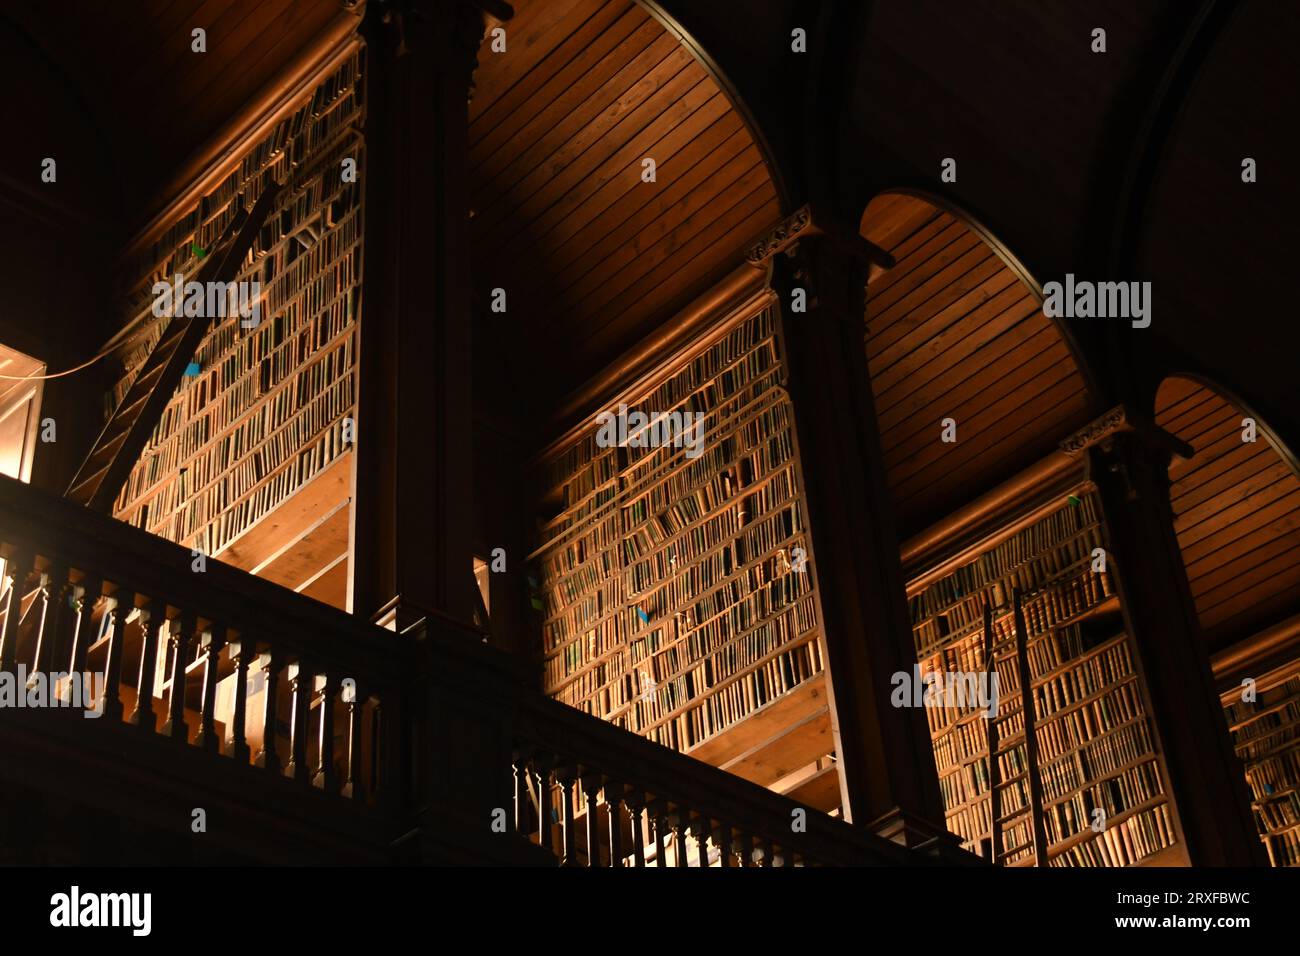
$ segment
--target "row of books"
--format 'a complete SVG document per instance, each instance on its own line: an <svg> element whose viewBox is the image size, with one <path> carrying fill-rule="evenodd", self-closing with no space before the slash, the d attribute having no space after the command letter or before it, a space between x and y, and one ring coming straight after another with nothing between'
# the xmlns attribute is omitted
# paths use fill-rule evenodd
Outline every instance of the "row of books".
<svg viewBox="0 0 1300 956"><path fill-rule="evenodd" d="M636 635L624 644L612 643L612 647L627 647L631 652L630 665L655 680L669 680L694 667L717 681L782 645L805 635L817 627L811 603L801 600L810 594L813 586L806 575L786 575L725 608L710 618L696 617L688 610L677 612L671 622L647 629ZM548 693L576 683L590 691L600 689L620 676L616 670L605 666L593 667L590 656L575 669L567 666L571 658L565 657L565 667L554 667L546 672L556 676L556 683L548 684ZM621 635L627 632L620 628L609 628L608 635ZM789 617L783 612L797 607L801 613ZM574 672L580 674L575 681L567 681ZM620 653L617 659L625 661L629 658Z"/></svg>
<svg viewBox="0 0 1300 956"><path fill-rule="evenodd" d="M290 388L283 389L253 406L253 411L218 435L174 474L169 470L176 465L163 458L160 468L171 476L122 509L123 513L148 505L156 523L213 485L224 481L233 498L243 493L247 485L257 481L327 426L350 412L355 397L352 377L353 351L350 337L299 374ZM144 484L147 475L158 470L155 463L143 459L136 469L141 473L139 484Z"/></svg>
<svg viewBox="0 0 1300 956"><path fill-rule="evenodd" d="M1049 845L1058 843L1090 827L1095 817L1101 820L1109 820L1165 794L1154 756L1150 755L1145 761L1120 773L1089 783L1081 781L1063 797L1045 801L1045 824Z"/></svg>
<svg viewBox="0 0 1300 956"><path fill-rule="evenodd" d="M360 54L345 61L313 90L309 99L248 150L237 167L200 200L189 213L179 218L150 248L134 270L136 275L167 274L185 257L192 242L211 241L221 230L214 227L204 228L227 212L235 199L242 195L251 203L256 197L249 187L255 187L259 175L273 165L289 166L291 151L301 162L338 128L361 121L364 114L364 97L361 84L362 62Z"/></svg>
<svg viewBox="0 0 1300 956"><path fill-rule="evenodd" d="M1029 592L1056 574L1063 559L1071 565L1090 553L1092 547L1104 546L1096 530L1101 519L1099 502L1092 493L1073 499L1079 504L1067 504L931 585L911 600L912 618L917 623L971 597L982 598L986 588L992 593L992 603L996 606L1010 603L1012 588ZM1066 550L1064 557L1050 552L1062 545Z"/></svg>
<svg viewBox="0 0 1300 956"><path fill-rule="evenodd" d="M691 522L702 512L711 510L751 486L758 485L791 461L793 454L790 417L786 409L779 404L764 410L743 427L721 434L718 440L709 444L694 462L687 459L683 467L665 476L651 475L653 482L647 487L629 482L625 490L623 517L627 529L631 530L648 521L656 520L671 534L674 522ZM662 449L674 453L677 449Z"/></svg>
<svg viewBox="0 0 1300 956"><path fill-rule="evenodd" d="M1086 557L1057 575L1050 584L1034 589L1022 597L1021 606L1029 637L1037 636L1092 609L1110 597L1113 593L1108 571L1096 572L1092 570L1091 557ZM941 612L914 623L914 634L920 653L925 653L954 637L982 632L985 595L980 593L948 606ZM1014 603L1009 602L994 604L993 628L996 643L1014 638ZM1062 545L1063 550L1073 550L1078 538Z"/></svg>
<svg viewBox="0 0 1300 956"><path fill-rule="evenodd" d="M201 488L189 489L185 476L178 476L175 482L151 501L158 509L141 527L169 537L180 532L173 540L188 539L243 500L306 447L322 447L330 449L332 456L340 455L350 447L343 434L343 419L352 413L354 398L351 379L333 385L330 391L319 397L249 454L230 466L209 484ZM330 439L322 445L316 441L322 437Z"/></svg>
<svg viewBox="0 0 1300 956"><path fill-rule="evenodd" d="M631 712L615 722L633 732L641 733L660 744L684 751L735 725L759 708L800 687L825 671L819 641L813 640L790 649L768 663L726 686L709 691L701 703L670 720L649 724Z"/></svg>
<svg viewBox="0 0 1300 956"><path fill-rule="evenodd" d="M289 181L240 274L241 281L264 280L260 325L245 330L237 317L212 327L196 354L200 375L185 379L170 400L143 455L128 478L118 502L118 516L178 541L197 542L212 554L273 509L351 446L342 423L355 413L355 323L358 316L362 226L360 188L341 182L341 155L363 161L363 150L354 128L363 115L360 54L323 79L302 106L241 157L240 166L175 223L153 250L146 281L193 269L236 213L234 199L252 200L272 177ZM305 225L312 227L308 243L291 234Z"/></svg>
<svg viewBox="0 0 1300 956"><path fill-rule="evenodd" d="M1135 864L1176 842L1168 802L1129 817L1117 824L1109 825L1101 832L1073 846L1051 859L1049 865L1057 867L1123 867Z"/></svg>
<svg viewBox="0 0 1300 956"><path fill-rule="evenodd" d="M1236 751L1243 763L1246 779L1251 791L1256 826L1268 853L1271 865L1281 867L1300 866L1300 662L1296 662L1285 679L1257 693L1255 701L1243 701L1238 689L1224 710Z"/></svg>
<svg viewBox="0 0 1300 956"><path fill-rule="evenodd" d="M1042 715L1048 715L1082 701L1125 679L1134 673L1126 640L1122 636L1104 650L1092 654L1083 661L1071 666L1063 666L1049 678L1035 680L1033 691L1035 713Z"/></svg>
<svg viewBox="0 0 1300 956"><path fill-rule="evenodd" d="M294 408L306 395L346 376L353 364L351 324L346 312L338 317L341 329L328 322L317 323L314 334L300 334L252 367L241 370L229 362L181 386L180 396L194 395L193 402L174 401L167 406L136 467L132 471L119 496L119 511L139 502L163 479L183 469L200 473L211 458L216 437L247 429L269 401L289 402ZM274 426L260 426L263 434L284 422L283 416ZM228 451L220 457L221 464L229 461ZM333 347L322 353L319 349L331 342ZM320 339L331 333L335 334L324 342ZM232 383L221 389L221 380Z"/></svg>
<svg viewBox="0 0 1300 956"><path fill-rule="evenodd" d="M998 677L999 810L1004 820L1028 820L1027 801L1016 801L1015 786L1032 783L1042 794L1051 843L1059 843L1086 825L1085 812L1099 806L1112 816L1164 794L1160 764L1146 725L1144 705L1127 635L1099 640L1099 629L1069 622L1106 600L1112 592L1107 573L1092 572L1092 548L1102 546L1095 495L1088 494L1063 507L915 595L911 602L915 641L923 672L976 675L985 671L983 609L985 599L1000 601L993 614L994 667ZM973 849L987 852L991 779L988 773L988 724L978 700L961 706L940 698L926 710L950 828ZM1035 710L1036 764L1027 765L1018 649L1009 586L1030 592L1022 603L1026 625L1025 652ZM1014 839L1004 838L999 853L1018 845ZM1024 854L1018 849L1005 857L1008 863ZM1007 586L995 595L993 583Z"/></svg>
<svg viewBox="0 0 1300 956"><path fill-rule="evenodd" d="M804 559L796 572L791 549L805 546L788 400L781 389L774 316L766 311L739 323L628 406L656 412L685 411L704 416L709 435L700 455L691 458L682 446L606 449L594 444L598 423L539 467L543 499L562 488L565 510L543 528L538 567L543 584L543 671L548 694L628 729L684 750L821 670L813 577Z"/></svg>

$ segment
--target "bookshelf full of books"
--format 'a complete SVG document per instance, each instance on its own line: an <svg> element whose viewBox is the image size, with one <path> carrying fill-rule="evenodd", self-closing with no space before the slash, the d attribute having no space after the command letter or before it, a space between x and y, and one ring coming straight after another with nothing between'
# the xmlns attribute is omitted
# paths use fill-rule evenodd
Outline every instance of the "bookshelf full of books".
<svg viewBox="0 0 1300 956"><path fill-rule="evenodd" d="M272 180L285 184L236 280L260 291L257 314L212 318L210 328L115 502L115 516L164 537L214 555L347 451L350 440L345 419L355 418L357 341L362 261L362 191L364 95L364 49L358 45L295 108L242 156L229 173L172 224L134 266L128 318L152 311L152 284L192 274L238 214L239 206L249 207ZM147 320L120 353L126 373L108 398L109 410L120 399L171 317Z"/></svg>
<svg viewBox="0 0 1300 956"><path fill-rule="evenodd" d="M1224 699L1226 716L1236 751L1243 763L1252 798L1252 809L1260 836L1273 866L1282 867L1300 866L1300 662L1295 662L1281 671L1257 680L1250 695L1245 687L1234 688Z"/></svg>
<svg viewBox="0 0 1300 956"><path fill-rule="evenodd" d="M542 496L558 513L543 523L536 560L544 690L554 698L679 751L690 750L823 673L824 661L791 406L781 382L784 376L776 315L769 307L718 332L696 352L608 411L641 410L652 424L644 429L628 428L622 442L601 441L599 418L541 464ZM678 415L696 431L674 432L677 441L654 440L656 425Z"/></svg>
<svg viewBox="0 0 1300 956"><path fill-rule="evenodd" d="M1149 713L1140 665L1124 626L1106 562L1106 537L1097 497L1081 491L1013 533L988 539L994 543L908 589L921 679L936 691L926 709L949 830L961 837L964 847L1002 865L1034 865L1037 828L1048 866L1133 866L1178 841L1165 770ZM965 693L941 693L954 685L967 688Z"/></svg>

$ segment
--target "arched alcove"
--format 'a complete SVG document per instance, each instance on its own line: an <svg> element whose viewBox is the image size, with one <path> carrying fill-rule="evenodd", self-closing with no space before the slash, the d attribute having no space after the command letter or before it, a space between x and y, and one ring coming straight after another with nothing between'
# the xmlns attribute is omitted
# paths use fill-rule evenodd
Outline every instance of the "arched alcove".
<svg viewBox="0 0 1300 956"><path fill-rule="evenodd" d="M914 193L888 192L873 198L862 217L861 234L894 256L895 267L872 275L868 288L865 341L886 468L901 535L907 535L1039 459L1096 410L1088 376L1064 330L1041 310L1041 289L1024 268L981 227L958 212ZM955 421L955 443L940 441L944 420Z"/></svg>
<svg viewBox="0 0 1300 956"><path fill-rule="evenodd" d="M1300 484L1294 457L1244 405L1214 385L1184 374L1165 378L1155 397L1155 422L1194 448L1193 458L1173 462L1170 472L1174 524L1197 613L1212 651L1230 645L1300 610ZM1256 441L1245 441L1247 417L1255 422Z"/></svg>
<svg viewBox="0 0 1300 956"><path fill-rule="evenodd" d="M537 391L568 391L737 266L745 243L780 219L783 203L766 151L726 87L683 34L635 0L520 0L507 27L507 52L493 51L490 32L479 52L469 130L472 254L479 293L501 288L508 294L509 321L501 326L511 343L515 378L534 381Z"/></svg>

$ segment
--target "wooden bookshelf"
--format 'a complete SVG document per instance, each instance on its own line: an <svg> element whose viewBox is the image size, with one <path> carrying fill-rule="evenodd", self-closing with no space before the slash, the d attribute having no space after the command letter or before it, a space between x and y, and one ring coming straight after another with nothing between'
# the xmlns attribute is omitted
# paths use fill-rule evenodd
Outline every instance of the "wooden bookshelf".
<svg viewBox="0 0 1300 956"><path fill-rule="evenodd" d="M1108 571L1093 571L1093 550L1107 545L1097 496L1082 487L1053 509L1043 509L1009 535L995 531L940 576L918 568L918 584L908 588L920 673L981 673L990 659L998 679L998 708L990 720L977 703L936 701L926 709L949 830L961 837L966 848L1006 865L1121 866L1138 864L1178 842L1165 769L1150 718L1140 667L1121 618ZM1105 829L1095 832L1091 826L1096 808L1105 813ZM1026 734L1026 706L1032 706L1032 737ZM990 742L997 758L990 767ZM1034 844L1043 842L1040 862Z"/></svg>
<svg viewBox="0 0 1300 956"><path fill-rule="evenodd" d="M1300 661L1296 661L1279 672L1259 680L1256 687L1256 699L1252 702L1242 701L1242 688L1238 687L1224 695L1225 712L1237 754L1242 760L1252 796L1252 808L1259 833L1273 866L1284 867L1300 866Z"/></svg>
<svg viewBox="0 0 1300 956"><path fill-rule="evenodd" d="M543 523L536 560L544 690L558 700L663 744L771 784L813 764L832 750L823 681L824 657L791 405L782 386L784 367L775 314L766 307L731 324L632 394L612 403L653 414L686 411L705 416L699 457L688 457L685 447L598 447L596 420L540 463L541 494L559 512ZM814 787L824 801L825 780Z"/></svg>
<svg viewBox="0 0 1300 956"><path fill-rule="evenodd" d="M153 283L191 274L243 204L251 203L272 180L287 184L238 275L238 281L261 283L261 322L245 329L238 316L215 320L194 358L199 374L184 379L164 409L143 453L113 506L116 517L174 541L217 556L347 454L351 446L344 420L355 419L357 340L360 306L363 142L359 131L364 120L364 50L359 48L319 82L297 109L248 149L229 174L180 216L132 266L128 295L128 319L151 310ZM125 374L107 399L110 408L121 400L143 360L172 319L146 321L120 352ZM343 181L343 159L357 161L357 182Z"/></svg>

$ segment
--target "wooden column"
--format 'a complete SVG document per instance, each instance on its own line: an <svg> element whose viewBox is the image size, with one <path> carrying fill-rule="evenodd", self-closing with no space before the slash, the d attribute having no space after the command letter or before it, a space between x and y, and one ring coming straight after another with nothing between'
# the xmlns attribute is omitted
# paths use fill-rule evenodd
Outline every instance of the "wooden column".
<svg viewBox="0 0 1300 956"><path fill-rule="evenodd" d="M1109 534L1110 570L1121 598L1126 624L1138 653L1189 859L1193 866L1268 865L1254 825L1243 769L1232 747L1224 713L1215 689L1207 649L1192 600L1173 523L1168 470L1173 452L1189 455L1191 450L1150 423L1135 419L1119 407L1063 444L1067 453L1086 454L1089 478L1097 485Z"/></svg>
<svg viewBox="0 0 1300 956"><path fill-rule="evenodd" d="M947 851L958 845L943 828L944 815L925 714L921 709L891 706L892 674L912 674L916 661L899 555L864 346L866 284L871 266L885 264L889 257L852 231L830 227L805 206L748 253L751 263L771 262L773 288L778 292L810 528L813 571L820 594L835 746L841 773L844 817L912 847L934 840ZM806 311L793 311L798 300Z"/></svg>
<svg viewBox="0 0 1300 956"><path fill-rule="evenodd" d="M404 3L370 4L362 30L368 42L368 95L364 178L366 231L353 527L352 606L355 613L404 629L434 611L460 622L472 621L471 321L468 249L467 106L477 49L485 27L483 9L469 0L410 0Z"/></svg>

